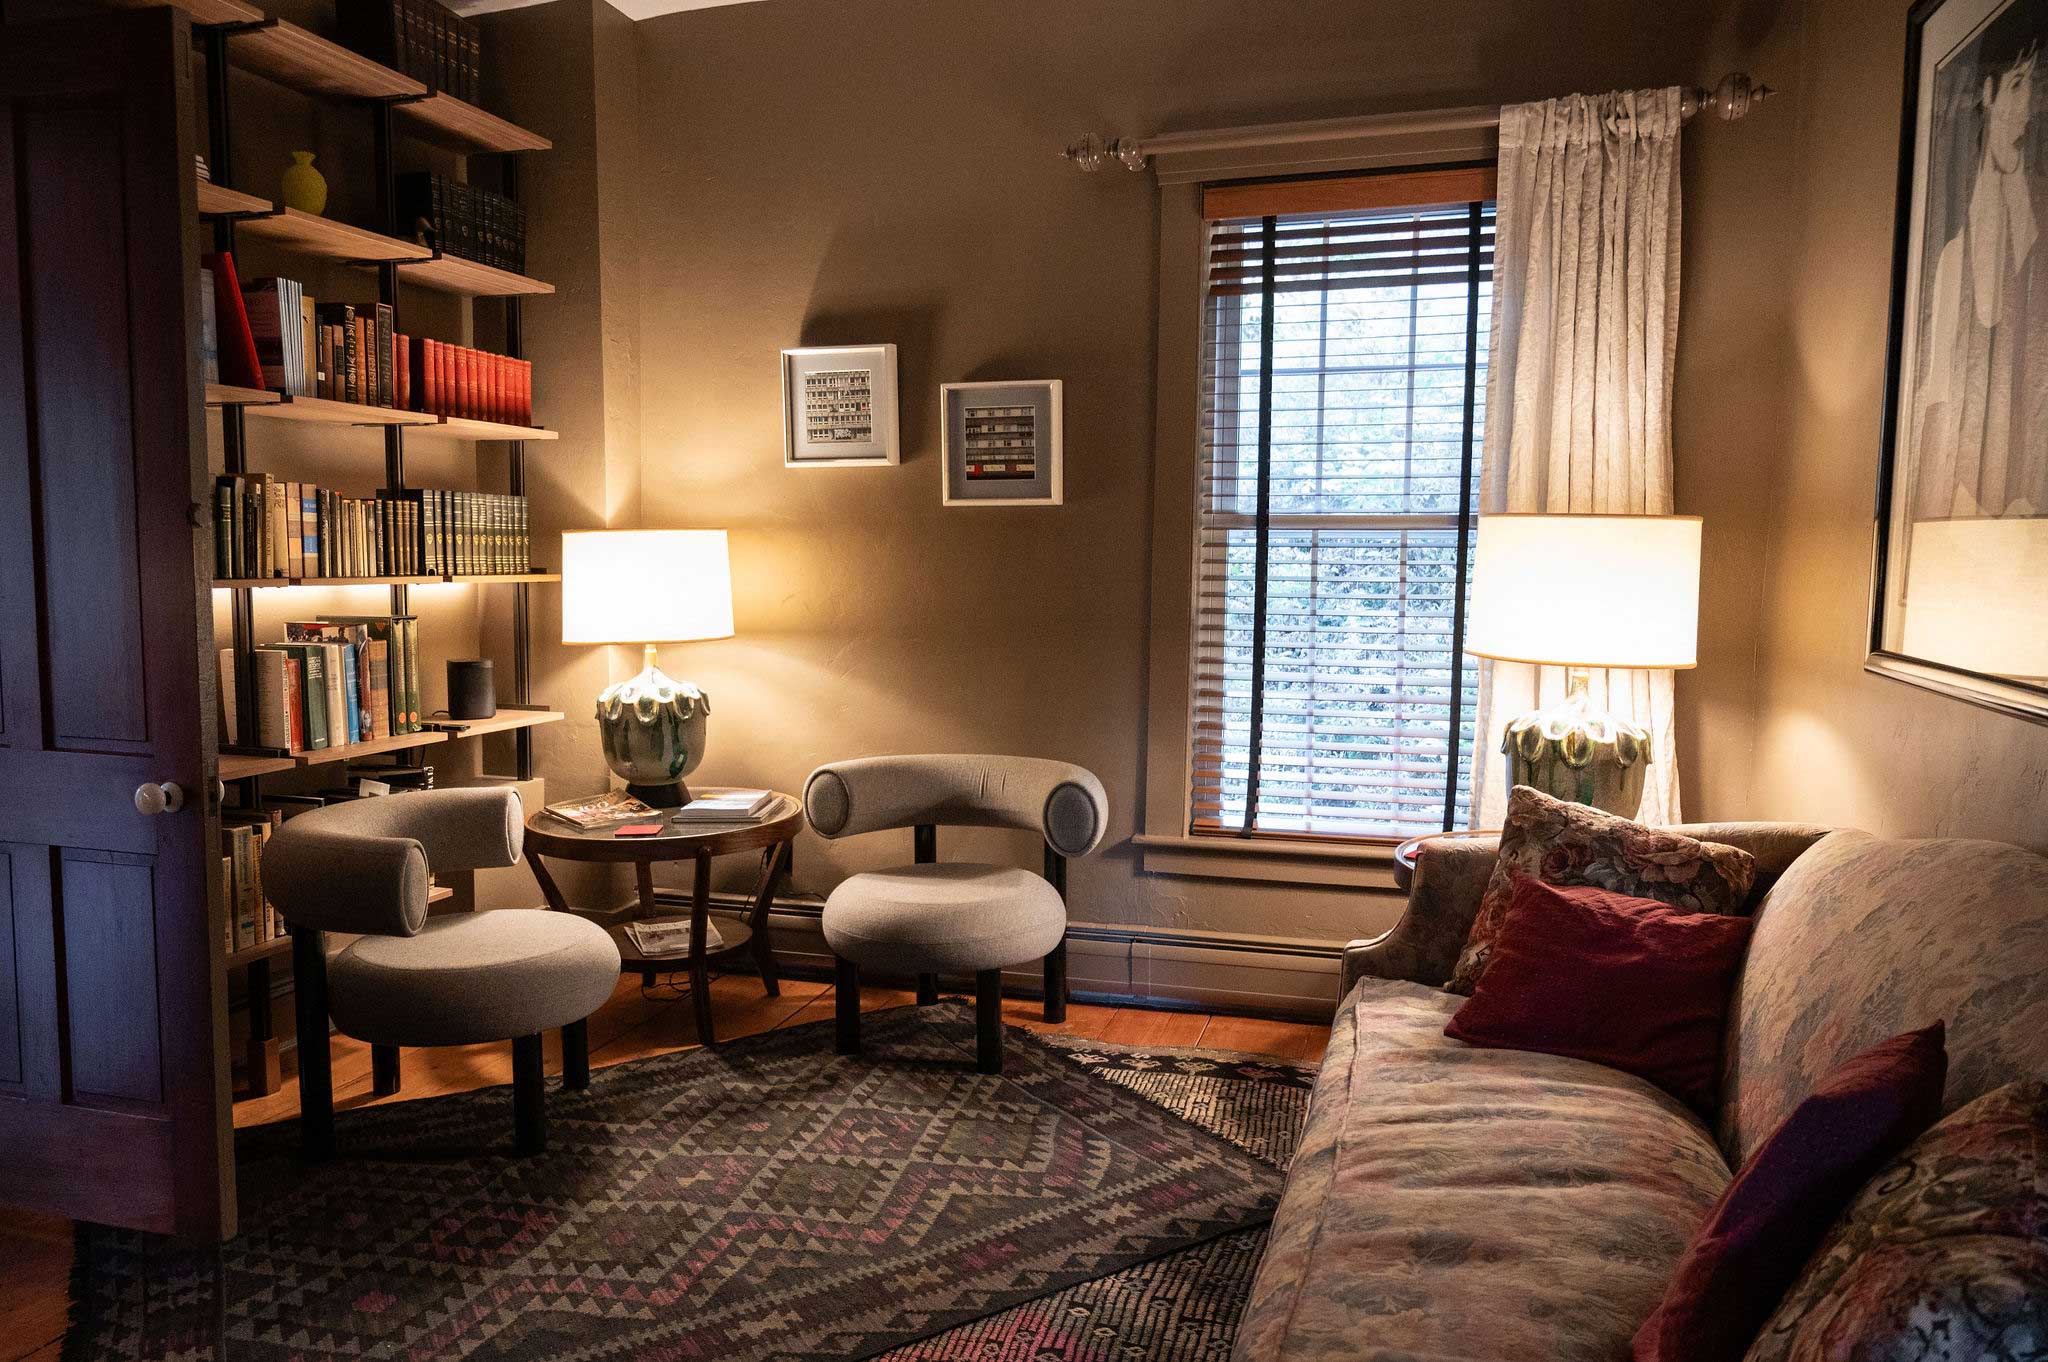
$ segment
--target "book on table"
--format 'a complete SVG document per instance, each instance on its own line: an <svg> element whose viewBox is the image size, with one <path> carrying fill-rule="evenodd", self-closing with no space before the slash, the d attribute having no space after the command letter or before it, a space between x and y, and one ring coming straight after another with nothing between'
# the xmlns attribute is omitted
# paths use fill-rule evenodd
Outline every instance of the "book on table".
<svg viewBox="0 0 2048 1362"><path fill-rule="evenodd" d="M675 812L672 819L677 825L703 823L736 822L759 822L775 803L777 795L771 790L739 789L694 799Z"/></svg>
<svg viewBox="0 0 2048 1362"><path fill-rule="evenodd" d="M613 790L598 795L565 801L546 806L545 812L578 828L594 829L617 823L660 817L658 811L625 791Z"/></svg>

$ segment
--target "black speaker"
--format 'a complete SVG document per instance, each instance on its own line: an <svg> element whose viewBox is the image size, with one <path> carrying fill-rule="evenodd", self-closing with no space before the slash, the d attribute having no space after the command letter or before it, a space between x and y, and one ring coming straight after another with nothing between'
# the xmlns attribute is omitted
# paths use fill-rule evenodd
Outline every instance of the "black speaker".
<svg viewBox="0 0 2048 1362"><path fill-rule="evenodd" d="M486 660L450 660L447 665L449 712L451 718L459 720L491 719L496 713L494 674L494 662Z"/></svg>

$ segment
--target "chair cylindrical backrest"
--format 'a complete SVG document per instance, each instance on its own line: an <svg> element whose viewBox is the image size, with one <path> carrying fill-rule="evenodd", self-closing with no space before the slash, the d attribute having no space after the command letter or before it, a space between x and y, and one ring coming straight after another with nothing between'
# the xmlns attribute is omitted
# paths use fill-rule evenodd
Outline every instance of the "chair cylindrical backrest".
<svg viewBox="0 0 2048 1362"><path fill-rule="evenodd" d="M307 812L285 822L266 845L263 865L264 893L293 927L365 934L411 936L425 924L429 868L467 870L509 866L517 861L523 842L522 810L517 793L500 787L415 792L355 800Z"/></svg>
<svg viewBox="0 0 2048 1362"><path fill-rule="evenodd" d="M1054 850L1065 856L1083 856L1097 847L1107 826L1107 798L1099 778L1081 766L1049 759L1007 756L946 754L869 757L830 763L812 772L805 785L805 810L811 826L828 839L923 824L1017 828L1039 833Z"/></svg>

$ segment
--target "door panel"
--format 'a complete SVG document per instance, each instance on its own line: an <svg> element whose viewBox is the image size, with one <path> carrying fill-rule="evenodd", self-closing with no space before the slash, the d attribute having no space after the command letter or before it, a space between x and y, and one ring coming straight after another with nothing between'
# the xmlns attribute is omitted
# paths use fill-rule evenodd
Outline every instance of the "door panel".
<svg viewBox="0 0 2048 1362"><path fill-rule="evenodd" d="M59 903L67 978L66 998L72 1091L80 1098L104 1096L146 1103L162 1102L162 1058L155 1021L157 1015L155 902L151 858L65 848L60 854ZM106 1004L109 997L121 999L118 1009Z"/></svg>
<svg viewBox="0 0 2048 1362"><path fill-rule="evenodd" d="M0 985L16 995L15 1075L10 1079L0 1038L0 1200L86 1219L202 1238L234 1231L225 1006L211 881L218 880L217 826L207 806L215 772L207 531L205 446L195 361L198 228L194 199L190 29L184 15L167 8L8 29L0 38L0 812L9 928ZM180 784L185 807L151 817L137 811L133 794L143 782Z"/></svg>
<svg viewBox="0 0 2048 1362"><path fill-rule="evenodd" d="M0 847L0 1090L20 1087L24 1080L16 957L16 935L14 929L13 861L10 851Z"/></svg>
<svg viewBox="0 0 2048 1362"><path fill-rule="evenodd" d="M112 101L83 107L25 108L17 121L17 154L27 163L68 168L27 197L25 222L30 368L45 375L94 375L95 382L39 384L35 412L37 445L66 457L39 461L41 531L48 546L92 545L90 557L63 554L43 582L46 658L55 746L67 748L134 750L149 740L140 651L136 644L144 627L136 568L135 445L128 402L104 400L106 391L129 388L130 278L121 216L96 210L91 196L122 180L121 108ZM109 525L128 531L110 536Z"/></svg>

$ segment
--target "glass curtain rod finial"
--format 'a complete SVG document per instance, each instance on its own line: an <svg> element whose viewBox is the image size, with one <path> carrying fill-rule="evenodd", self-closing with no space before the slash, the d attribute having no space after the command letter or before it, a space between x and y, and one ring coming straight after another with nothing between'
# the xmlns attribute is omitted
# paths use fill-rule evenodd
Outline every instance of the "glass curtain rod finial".
<svg viewBox="0 0 2048 1362"><path fill-rule="evenodd" d="M1082 171L1092 173L1101 169L1108 160L1112 159L1133 172L1143 170L1147 163L1147 157L1140 143L1133 138L1119 137L1106 141L1097 134L1089 132L1063 149L1061 155Z"/></svg>
<svg viewBox="0 0 2048 1362"><path fill-rule="evenodd" d="M1681 103L1681 118L1689 120L1702 111L1709 112L1722 121L1732 121L1740 119L1777 92L1773 87L1753 80L1745 73L1726 74L1711 91L1704 88L1693 88L1684 92Z"/></svg>

